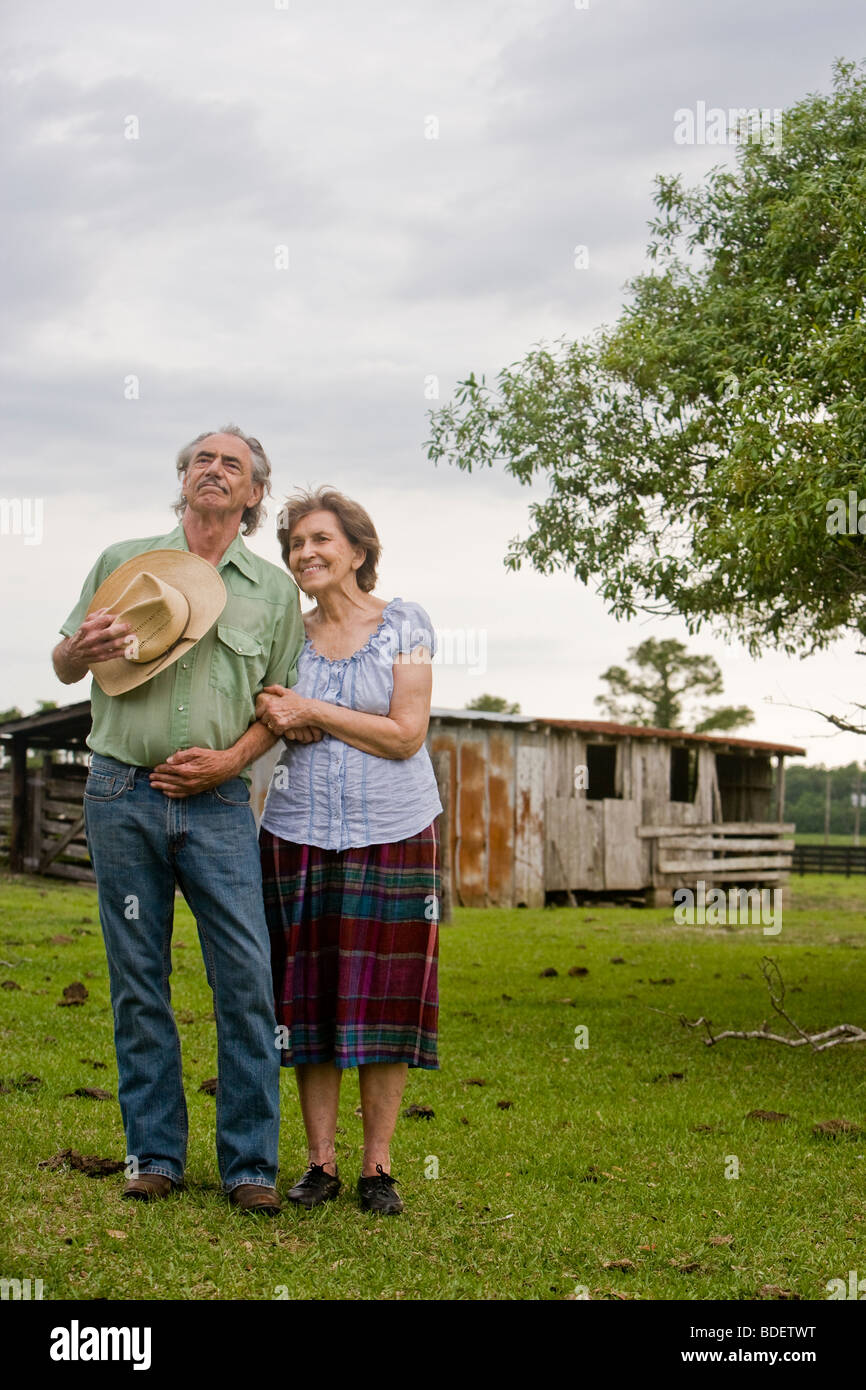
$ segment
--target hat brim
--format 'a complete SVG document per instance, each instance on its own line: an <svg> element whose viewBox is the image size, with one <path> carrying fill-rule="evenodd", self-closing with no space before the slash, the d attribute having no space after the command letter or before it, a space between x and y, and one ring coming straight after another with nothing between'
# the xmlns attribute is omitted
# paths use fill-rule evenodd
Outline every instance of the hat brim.
<svg viewBox="0 0 866 1390"><path fill-rule="evenodd" d="M123 563L100 585L87 609L87 617L98 609L112 610L112 605L135 576L147 570L184 593L190 606L189 622L180 641L167 652L150 662L138 663L122 657L91 664L90 669L97 684L108 695L122 694L139 687L170 666L193 647L213 626L224 609L228 595L221 575L208 561L187 551L165 549L147 551Z"/></svg>

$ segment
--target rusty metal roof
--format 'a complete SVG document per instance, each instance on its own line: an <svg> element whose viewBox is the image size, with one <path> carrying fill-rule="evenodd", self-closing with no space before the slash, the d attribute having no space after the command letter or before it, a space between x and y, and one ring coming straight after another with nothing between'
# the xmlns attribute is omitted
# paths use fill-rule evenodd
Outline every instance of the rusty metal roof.
<svg viewBox="0 0 866 1390"><path fill-rule="evenodd" d="M430 717L447 722L483 722L560 729L601 736L659 739L679 742L702 743L747 750L787 754L793 756L806 756L806 750L797 746L733 737L720 732L700 734L681 731L595 720L573 720L521 715L511 715L484 711L432 708Z"/></svg>

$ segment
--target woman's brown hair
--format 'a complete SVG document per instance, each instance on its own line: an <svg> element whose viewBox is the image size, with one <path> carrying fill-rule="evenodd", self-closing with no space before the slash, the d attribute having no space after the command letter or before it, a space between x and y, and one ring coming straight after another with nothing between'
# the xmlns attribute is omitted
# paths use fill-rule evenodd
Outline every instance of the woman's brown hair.
<svg viewBox="0 0 866 1390"><path fill-rule="evenodd" d="M325 486L313 491L300 491L289 497L281 508L277 520L277 534L284 562L289 569L290 539L292 529L304 516L319 510L329 511L336 516L349 543L365 550L365 559L356 573L359 588L365 592L371 592L375 586L381 546L374 524L365 509L356 502L330 487Z"/></svg>

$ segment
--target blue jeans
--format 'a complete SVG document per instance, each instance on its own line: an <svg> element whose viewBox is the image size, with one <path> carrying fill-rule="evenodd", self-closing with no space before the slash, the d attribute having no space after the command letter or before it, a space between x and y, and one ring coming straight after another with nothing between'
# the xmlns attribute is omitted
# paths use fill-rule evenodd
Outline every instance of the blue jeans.
<svg viewBox="0 0 866 1390"><path fill-rule="evenodd" d="M188 1117L183 1089L180 1041L170 1002L171 944L176 884L195 917L215 1010L218 1048L216 1111L217 1154L222 1185L227 1192L239 1184L275 1185L278 1163L280 1053L275 1044L275 1022L268 933L263 909L259 853L247 786L239 777L211 791L175 800L150 787L148 771L94 753L84 795L86 835L97 881L100 915L109 968L119 1080L119 1097L129 1156L135 1156L139 1172L161 1173L180 1184L186 1160Z"/></svg>

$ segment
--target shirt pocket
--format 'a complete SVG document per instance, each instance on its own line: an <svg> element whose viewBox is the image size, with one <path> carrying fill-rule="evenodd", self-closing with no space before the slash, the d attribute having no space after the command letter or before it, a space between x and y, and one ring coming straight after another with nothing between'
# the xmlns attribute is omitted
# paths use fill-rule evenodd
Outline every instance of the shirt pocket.
<svg viewBox="0 0 866 1390"><path fill-rule="evenodd" d="M221 623L217 625L210 675L210 685L228 698L236 702L251 702L265 673L267 662L267 656L263 642L247 630Z"/></svg>

